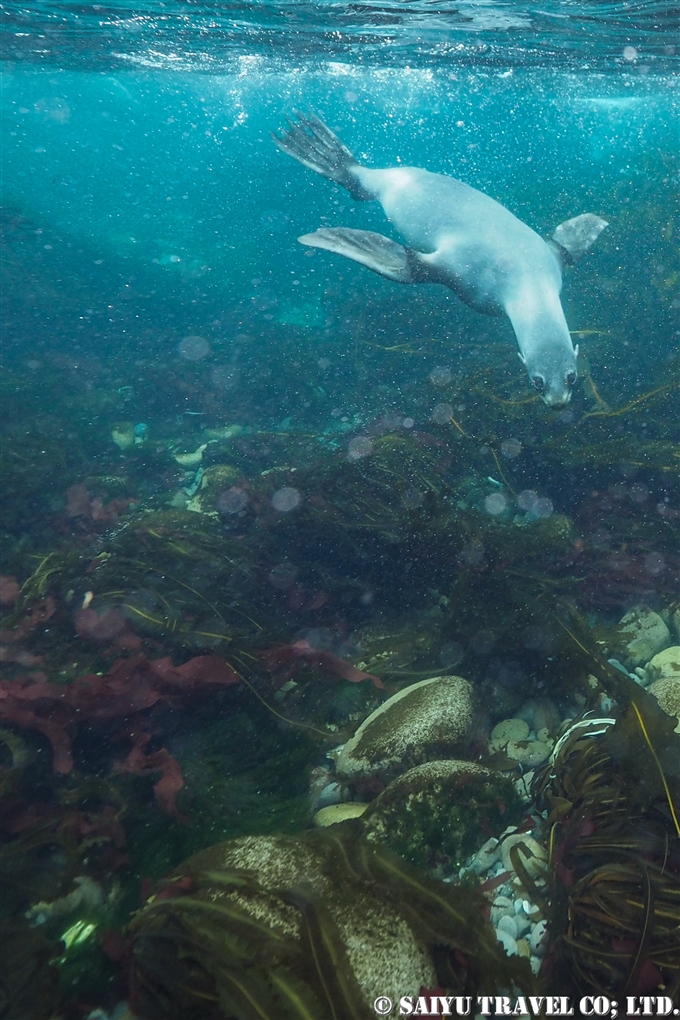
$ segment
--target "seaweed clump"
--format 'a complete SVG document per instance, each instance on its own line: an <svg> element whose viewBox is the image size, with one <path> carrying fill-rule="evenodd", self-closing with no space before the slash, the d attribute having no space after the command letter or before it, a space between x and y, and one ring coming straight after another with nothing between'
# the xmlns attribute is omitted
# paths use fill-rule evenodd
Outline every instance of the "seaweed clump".
<svg viewBox="0 0 680 1020"><path fill-rule="evenodd" d="M553 938L545 974L574 994L596 991L610 996L639 995L661 990L673 999L680 989L680 739L673 730L674 720L667 716L649 693L635 684L629 677L600 662L594 667L604 687L616 695L621 711L619 718L584 719L571 726L556 745L552 761L537 774L533 791L539 805L547 808L550 831L550 868L552 879Z"/></svg>
<svg viewBox="0 0 680 1020"><path fill-rule="evenodd" d="M513 986L530 991L534 983L526 961L507 959L483 913L484 898L478 891L455 889L435 881L383 848L377 849L366 843L356 822L347 822L325 831L296 836L246 837L199 852L176 871L131 922L133 962L133 1010L144 1020L225 1020L302 1020L367 1020L375 1014L371 1004L377 995L418 994L421 988L440 986L452 993L492 992Z"/></svg>

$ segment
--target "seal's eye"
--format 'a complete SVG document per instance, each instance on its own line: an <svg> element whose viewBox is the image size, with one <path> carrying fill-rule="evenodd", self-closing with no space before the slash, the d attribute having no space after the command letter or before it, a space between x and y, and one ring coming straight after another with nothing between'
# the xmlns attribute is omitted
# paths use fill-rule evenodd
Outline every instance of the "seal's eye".
<svg viewBox="0 0 680 1020"><path fill-rule="evenodd" d="M568 386L573 386L576 381L576 372L572 370L567 373L566 382Z"/></svg>
<svg viewBox="0 0 680 1020"><path fill-rule="evenodd" d="M532 382L537 391L541 394L545 389L545 379L541 376L537 375L532 378Z"/></svg>

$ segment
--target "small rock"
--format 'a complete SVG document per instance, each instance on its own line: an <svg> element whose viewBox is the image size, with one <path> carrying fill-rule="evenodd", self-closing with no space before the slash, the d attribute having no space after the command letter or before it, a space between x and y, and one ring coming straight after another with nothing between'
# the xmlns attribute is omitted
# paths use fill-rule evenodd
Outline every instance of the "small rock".
<svg viewBox="0 0 680 1020"><path fill-rule="evenodd" d="M540 971L542 964L541 959L536 956L530 956L530 966L533 974L538 975Z"/></svg>
<svg viewBox="0 0 680 1020"><path fill-rule="evenodd" d="M497 896L492 905L490 913L490 917L492 922L495 926L499 924L500 920L505 917L509 917L513 916L513 901L507 897L503 896Z"/></svg>
<svg viewBox="0 0 680 1020"><path fill-rule="evenodd" d="M506 749L506 746L511 742L526 740L529 735L530 729L528 723L522 719L513 718L504 720L496 725L492 731L489 743L489 748L492 753Z"/></svg>
<svg viewBox="0 0 680 1020"><path fill-rule="evenodd" d="M348 802L333 804L323 808L314 815L313 821L316 826L325 827L347 820L347 819L360 817L368 807L367 803Z"/></svg>
<svg viewBox="0 0 680 1020"><path fill-rule="evenodd" d="M317 799L317 808L321 809L325 807L335 805L342 802L344 798L344 788L338 782L330 782L320 792Z"/></svg>
<svg viewBox="0 0 680 1020"><path fill-rule="evenodd" d="M525 938L519 938L517 941L518 956L525 958L530 958L530 948L529 944Z"/></svg>
<svg viewBox="0 0 680 1020"><path fill-rule="evenodd" d="M121 452L133 446L135 442L134 426L132 422L121 422L114 426L111 432L111 438Z"/></svg>
<svg viewBox="0 0 680 1020"><path fill-rule="evenodd" d="M651 679L645 668L637 666L633 671L634 678L641 686L645 687L649 686Z"/></svg>
<svg viewBox="0 0 680 1020"><path fill-rule="evenodd" d="M530 929L531 923L525 913L519 913L515 915L515 921L517 932L517 937L524 936Z"/></svg>
<svg viewBox="0 0 680 1020"><path fill-rule="evenodd" d="M504 868L509 871L515 871L510 854L514 847L517 847L520 860L530 877L536 879L542 876L547 868L547 851L533 837L523 834L514 834L504 839L501 848L501 857Z"/></svg>
<svg viewBox="0 0 680 1020"><path fill-rule="evenodd" d="M470 862L469 867L474 873L480 875L485 873L498 860L500 853L499 840L492 836L476 853Z"/></svg>
<svg viewBox="0 0 680 1020"><path fill-rule="evenodd" d="M671 635L668 627L660 615L644 606L638 606L625 613L618 625L618 643L628 662L629 667L646 664L654 656L668 646L671 641Z"/></svg>
<svg viewBox="0 0 680 1020"><path fill-rule="evenodd" d="M549 734L554 734L559 728L562 721L561 714L557 705L551 698L546 697L544 698L536 699L536 705L533 723L538 735L539 731L546 729Z"/></svg>
<svg viewBox="0 0 680 1020"><path fill-rule="evenodd" d="M503 896L497 896L493 902L493 906L499 908L503 908L505 912L514 910L514 905L513 901L509 897Z"/></svg>
<svg viewBox="0 0 680 1020"><path fill-rule="evenodd" d="M505 750L509 757L524 765L536 766L547 760L550 755L552 748L552 741L550 744L535 740L529 740L515 741L513 740L508 742Z"/></svg>
<svg viewBox="0 0 680 1020"><path fill-rule="evenodd" d="M529 941L530 947L533 954L540 957L544 956L547 950L545 943L545 936L547 928L547 923L544 919L536 923L532 929Z"/></svg>
<svg viewBox="0 0 680 1020"><path fill-rule="evenodd" d="M518 934L517 925L515 921L515 917L508 915L501 916L497 924L497 929L502 930L510 934L515 940Z"/></svg>
<svg viewBox="0 0 680 1020"><path fill-rule="evenodd" d="M469 682L459 676L440 676L411 685L389 699L366 719L338 753L336 767L339 775L349 779L376 776L386 782L413 767L432 760L455 757L468 748L474 725L473 689Z"/></svg>
<svg viewBox="0 0 680 1020"><path fill-rule="evenodd" d="M514 956L518 955L518 950L517 943L514 937L504 930L496 928L496 935L498 940L502 945L507 956Z"/></svg>
<svg viewBox="0 0 680 1020"><path fill-rule="evenodd" d="M674 679L680 682L680 646L672 646L666 648L654 656L646 665L645 672L651 681L668 678Z"/></svg>

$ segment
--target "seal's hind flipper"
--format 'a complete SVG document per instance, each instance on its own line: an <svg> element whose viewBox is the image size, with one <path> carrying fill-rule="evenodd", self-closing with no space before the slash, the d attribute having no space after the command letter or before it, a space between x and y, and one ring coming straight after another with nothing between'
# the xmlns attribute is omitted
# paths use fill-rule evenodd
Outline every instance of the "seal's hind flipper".
<svg viewBox="0 0 680 1020"><path fill-rule="evenodd" d="M595 241L603 230L608 226L608 222L597 215L587 213L575 217L559 224L551 236L551 240L555 245L557 253L564 265L570 265L579 260Z"/></svg>
<svg viewBox="0 0 680 1020"><path fill-rule="evenodd" d="M297 123L289 122L289 129L279 138L273 131L270 135L277 146L305 166L346 188L356 200L371 200L374 196L366 193L357 179L352 173L352 169L360 165L351 152L329 128L314 113L306 117L296 110Z"/></svg>
<svg viewBox="0 0 680 1020"><path fill-rule="evenodd" d="M382 276L399 283L410 284L425 282L429 275L426 268L419 260L418 253L376 232L347 228L322 228L312 233L301 236L297 240L303 244L335 252L363 265Z"/></svg>

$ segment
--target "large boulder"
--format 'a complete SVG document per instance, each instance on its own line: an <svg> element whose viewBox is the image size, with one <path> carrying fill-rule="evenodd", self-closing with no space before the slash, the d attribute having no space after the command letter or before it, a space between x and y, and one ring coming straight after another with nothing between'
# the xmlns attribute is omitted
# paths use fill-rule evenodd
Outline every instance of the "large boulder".
<svg viewBox="0 0 680 1020"><path fill-rule="evenodd" d="M369 841L382 843L415 864L432 868L442 865L448 871L460 869L491 832L500 833L504 827L519 820L523 807L511 779L473 762L454 760L438 760L416 766L397 778L371 803L362 817L363 831Z"/></svg>
<svg viewBox="0 0 680 1020"><path fill-rule="evenodd" d="M336 754L336 772L344 779L351 781L373 776L387 783L410 768L430 760L461 757L470 744L475 722L472 684L458 676L439 676L422 681L406 688L389 699L364 721L353 736Z"/></svg>

